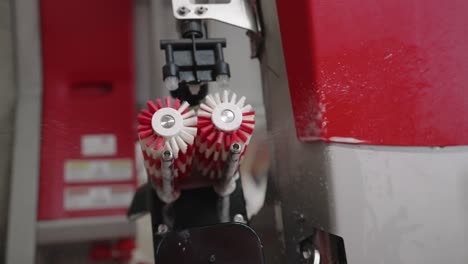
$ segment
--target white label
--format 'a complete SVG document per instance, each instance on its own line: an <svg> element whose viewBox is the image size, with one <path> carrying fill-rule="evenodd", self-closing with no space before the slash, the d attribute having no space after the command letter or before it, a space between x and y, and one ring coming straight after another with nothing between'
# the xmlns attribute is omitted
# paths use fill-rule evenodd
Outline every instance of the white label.
<svg viewBox="0 0 468 264"><path fill-rule="evenodd" d="M64 196L64 208L69 211L80 210L101 209L124 208L128 207L130 204L134 194L134 187L131 185L112 185L114 186L92 187L69 187L65 189Z"/></svg>
<svg viewBox="0 0 468 264"><path fill-rule="evenodd" d="M116 159L112 160L66 160L64 167L65 182L69 183L80 182L92 182L115 181L123 181L132 179L133 165L131 159Z"/></svg>
<svg viewBox="0 0 468 264"><path fill-rule="evenodd" d="M116 136L112 134L103 134L101 135L85 135L81 137L81 154L84 156L111 156L116 155L117 151L117 143Z"/></svg>

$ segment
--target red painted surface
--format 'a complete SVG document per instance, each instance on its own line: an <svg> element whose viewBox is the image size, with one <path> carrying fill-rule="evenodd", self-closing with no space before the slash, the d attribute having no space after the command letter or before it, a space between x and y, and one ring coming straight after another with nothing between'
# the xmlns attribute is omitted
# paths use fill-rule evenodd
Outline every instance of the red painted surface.
<svg viewBox="0 0 468 264"><path fill-rule="evenodd" d="M436 0L299 0L295 1L277 0L285 56L298 137L303 141L320 140L337 142L360 143L384 145L433 146L462 145L468 144L468 17L468 2L463 0L442 1Z"/></svg>
<svg viewBox="0 0 468 264"><path fill-rule="evenodd" d="M128 208L75 211L65 211L63 207L64 188L68 186L136 185L136 174L131 181L105 182L101 183L91 182L80 184L68 184L64 182L64 162L70 159L105 159L128 158L134 160L135 127L134 122L135 111L133 60L133 21L132 14L133 0L41 0L41 20L44 87L43 106L39 210L38 215L40 220L73 217L125 214ZM115 134L117 138L117 154L113 156L83 156L81 150L81 136L87 134Z"/></svg>

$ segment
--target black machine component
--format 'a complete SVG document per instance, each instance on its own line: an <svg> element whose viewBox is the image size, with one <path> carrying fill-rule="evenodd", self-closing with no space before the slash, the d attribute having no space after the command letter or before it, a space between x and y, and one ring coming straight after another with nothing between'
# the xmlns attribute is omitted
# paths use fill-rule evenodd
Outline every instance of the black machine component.
<svg viewBox="0 0 468 264"><path fill-rule="evenodd" d="M201 101L205 98L208 93L208 85L206 84L201 84L199 88L201 88L199 90L194 93L191 91L189 85L185 82L183 82L178 84L178 89L171 91L170 92L171 96L175 98L178 98L187 102L192 106L194 106L199 105Z"/></svg>
<svg viewBox="0 0 468 264"><path fill-rule="evenodd" d="M153 235L153 244L155 252L160 248L161 239L165 236L174 232L181 232L187 229L203 227L205 228L223 223L234 222L246 223L247 215L241 181L238 178L235 191L227 197L221 197L210 187L206 187L181 191L180 198L171 204L165 204L158 196L153 188L149 183L139 188L128 211L128 215L130 219L135 219L149 212L151 214ZM174 263L190 263L188 262L171 262ZM224 220L222 214L227 214ZM239 262L242 263L252 263L250 262Z"/></svg>
<svg viewBox="0 0 468 264"><path fill-rule="evenodd" d="M182 39L172 40L162 40L160 43L161 49L165 51L166 63L163 67L163 77L168 89L172 91L179 89L185 89L192 85L197 86L202 85L200 91L188 93L184 92L179 93L173 92L172 95L182 100L192 102L192 101L199 102L199 97L205 98L200 95L200 93L206 93L206 83L219 80L229 79L230 75L229 64L224 61L224 55L223 50L226 46L226 39L208 39L203 32L202 22L197 20L185 20L180 22L182 35Z"/></svg>
<svg viewBox="0 0 468 264"><path fill-rule="evenodd" d="M263 258L262 245L258 236L251 228L245 225L236 223L223 224L206 227L189 229L171 233L161 236L160 242L155 250L155 261L159 264L185 263L196 264L203 264L216 263L225 264L229 263L236 264L264 264Z"/></svg>

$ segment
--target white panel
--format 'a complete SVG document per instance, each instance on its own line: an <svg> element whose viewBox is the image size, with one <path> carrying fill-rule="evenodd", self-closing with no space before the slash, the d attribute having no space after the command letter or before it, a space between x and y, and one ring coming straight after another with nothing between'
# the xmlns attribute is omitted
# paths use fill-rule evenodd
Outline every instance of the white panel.
<svg viewBox="0 0 468 264"><path fill-rule="evenodd" d="M379 148L334 146L330 146L330 176L333 180L330 187L333 191L336 232L344 237L350 264L364 260L368 263L444 263L448 260L452 263L464 263L468 257L468 252L463 245L468 244L468 162L468 148L447 148L442 150L427 148L393 148L383 147Z"/></svg>

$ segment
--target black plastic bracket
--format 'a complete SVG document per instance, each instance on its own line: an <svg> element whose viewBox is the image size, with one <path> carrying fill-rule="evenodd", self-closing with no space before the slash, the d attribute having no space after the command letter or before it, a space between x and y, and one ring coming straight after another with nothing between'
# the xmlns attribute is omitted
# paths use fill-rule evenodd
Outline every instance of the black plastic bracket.
<svg viewBox="0 0 468 264"><path fill-rule="evenodd" d="M207 83L216 81L218 76L231 76L229 64L225 62L223 50L226 46L226 40L222 38L212 39L206 38L203 29L202 22L197 20L183 20L180 24L182 39L172 40L161 40L160 44L160 48L165 51L166 64L164 65L162 70L164 80L169 77L176 77L179 83L178 87L175 91L171 91L171 95L184 101L188 101L192 105L197 105L206 95ZM188 86L200 85L201 89L195 93L188 92Z"/></svg>
<svg viewBox="0 0 468 264"><path fill-rule="evenodd" d="M163 78L172 77L170 76L179 78L179 82L193 83L198 84L202 82L208 82L215 81L217 76L222 75L226 75L230 77L230 73L229 64L224 61L224 57L223 50L226 46L226 39L193 39L167 40L161 40L161 49L165 50L166 58L166 64L163 68Z"/></svg>

